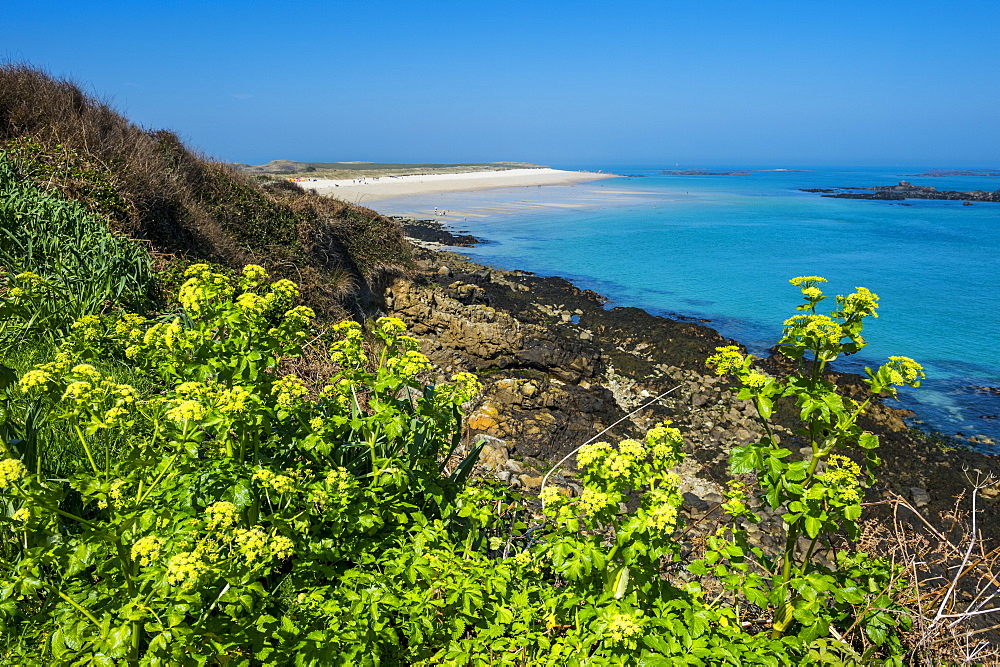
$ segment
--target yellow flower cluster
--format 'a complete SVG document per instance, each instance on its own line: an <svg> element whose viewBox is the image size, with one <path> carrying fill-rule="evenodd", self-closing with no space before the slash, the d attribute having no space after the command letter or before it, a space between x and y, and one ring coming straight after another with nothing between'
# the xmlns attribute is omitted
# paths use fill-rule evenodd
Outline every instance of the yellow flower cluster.
<svg viewBox="0 0 1000 667"><path fill-rule="evenodd" d="M743 371L747 365L745 356L740 352L740 348L736 346L725 346L716 348L716 354L712 355L706 360L706 364L715 366L715 374L720 376L729 373L739 373Z"/></svg>
<svg viewBox="0 0 1000 667"><path fill-rule="evenodd" d="M268 487L280 494L292 493L298 490L297 472L290 469L285 470L283 474L276 473L266 468L259 468L253 474L252 479L263 486Z"/></svg>
<svg viewBox="0 0 1000 667"><path fill-rule="evenodd" d="M581 448L577 455L578 466L591 467L603 477L613 479L635 483L642 483L639 478L648 455L648 451L644 443L633 439L627 439L620 442L617 449L605 442L585 446Z"/></svg>
<svg viewBox="0 0 1000 667"><path fill-rule="evenodd" d="M394 317L381 317L376 321L376 325L382 333L389 335L393 335L401 333L406 330L406 325L401 319Z"/></svg>
<svg viewBox="0 0 1000 667"><path fill-rule="evenodd" d="M284 410L290 410L300 403L302 398L308 394L308 389L303 381L295 375L289 374L274 382L271 390L272 394L276 396L276 400L278 407Z"/></svg>
<svg viewBox="0 0 1000 667"><path fill-rule="evenodd" d="M784 322L785 329L781 343L790 343L794 341L802 341L808 344L810 340L815 341L824 347L834 347L838 345L845 335L839 323L825 315L812 314L793 316Z"/></svg>
<svg viewBox="0 0 1000 667"><path fill-rule="evenodd" d="M294 542L288 537L277 535L272 538L270 542L270 550L273 557L279 560L289 558L292 554L294 550Z"/></svg>
<svg viewBox="0 0 1000 667"><path fill-rule="evenodd" d="M843 316L857 315L862 317L867 316L878 317L877 313L879 297L866 288L862 287L856 287L856 292L846 296L838 296L837 300Z"/></svg>
<svg viewBox="0 0 1000 667"><path fill-rule="evenodd" d="M408 350L402 356L391 358L386 362L386 367L403 378L414 378L423 371L429 370L433 367L427 357L418 351L412 350Z"/></svg>
<svg viewBox="0 0 1000 667"><path fill-rule="evenodd" d="M609 643L616 644L624 642L640 635L642 631L639 623L637 623L634 617L628 614L613 614L608 623L606 633Z"/></svg>
<svg viewBox="0 0 1000 667"><path fill-rule="evenodd" d="M19 482L27 476L28 472L22 461L18 459L8 458L0 461L0 489L6 488L10 485Z"/></svg>
<svg viewBox="0 0 1000 667"><path fill-rule="evenodd" d="M166 412L167 419L177 422L197 422L204 418L207 412L204 406L197 401L188 399L180 402Z"/></svg>
<svg viewBox="0 0 1000 667"><path fill-rule="evenodd" d="M824 283L829 282L825 278L817 276L801 276L790 279L790 283L795 286L805 289L810 287L814 287L816 283Z"/></svg>
<svg viewBox="0 0 1000 667"><path fill-rule="evenodd" d="M196 552L180 552L170 558L167 569L167 580L169 584L185 589L191 589L196 585L201 576L208 572L209 566Z"/></svg>
<svg viewBox="0 0 1000 667"><path fill-rule="evenodd" d="M294 550L294 543L290 538L280 535L270 537L260 528L255 527L250 529L241 529L236 532L236 542L240 552L250 564L261 563L271 558L284 559L290 557Z"/></svg>
<svg viewBox="0 0 1000 667"><path fill-rule="evenodd" d="M848 457L840 455L831 455L828 460L828 467L826 471L816 476L826 488L825 492L832 500L846 505L859 503L861 499L860 483L859 478L861 471L860 466Z"/></svg>
<svg viewBox="0 0 1000 667"><path fill-rule="evenodd" d="M741 378L741 379L744 386L750 388L760 388L764 386L771 377L758 371L751 371Z"/></svg>
<svg viewBox="0 0 1000 667"><path fill-rule="evenodd" d="M48 282L40 276L31 272L23 272L11 277L10 284L14 285L8 292L7 297L16 302L28 301L41 295L45 288L48 287Z"/></svg>
<svg viewBox="0 0 1000 667"><path fill-rule="evenodd" d="M258 561L263 561L269 553L268 538L267 534L259 528L255 527L248 529L240 529L236 531L236 541L238 545L240 553L252 564Z"/></svg>
<svg viewBox="0 0 1000 667"><path fill-rule="evenodd" d="M243 268L238 284L239 289L245 291L253 289L263 284L269 277L267 272L262 266L250 264Z"/></svg>
<svg viewBox="0 0 1000 667"><path fill-rule="evenodd" d="M666 501L656 503L650 507L647 517L647 526L652 529L664 533L672 533L676 527L678 515L678 511L676 502Z"/></svg>
<svg viewBox="0 0 1000 667"><path fill-rule="evenodd" d="M910 358L899 356L889 356L889 362L884 365L890 369L889 377L892 384L900 386L907 385L914 387L918 387L921 379L926 377L922 366Z"/></svg>
<svg viewBox="0 0 1000 667"><path fill-rule="evenodd" d="M216 403L216 409L223 414L229 416L244 416L250 413L256 402L256 395L242 387L237 386L230 388L224 389L218 392L215 397Z"/></svg>
<svg viewBox="0 0 1000 667"><path fill-rule="evenodd" d="M814 286L809 286L811 287L806 287L801 290L806 299L810 301L816 301L820 300L824 293L818 288Z"/></svg>
<svg viewBox="0 0 1000 667"><path fill-rule="evenodd" d="M352 475L344 467L340 467L327 473L325 481L334 493L341 494L347 494L353 492L358 486L356 478Z"/></svg>
<svg viewBox="0 0 1000 667"><path fill-rule="evenodd" d="M131 553L133 560L143 567L148 566L160 558L165 541L157 536L145 536L136 541L131 548Z"/></svg>
<svg viewBox="0 0 1000 667"><path fill-rule="evenodd" d="M237 508L233 503L226 501L219 501L208 506L205 511L207 516L206 527L210 530L222 529L223 530L233 527L239 519L239 513Z"/></svg>
<svg viewBox="0 0 1000 667"><path fill-rule="evenodd" d="M452 376L453 388L453 396L458 403L465 403L478 395L482 388L482 384L474 374L466 372L462 372Z"/></svg>
<svg viewBox="0 0 1000 667"><path fill-rule="evenodd" d="M333 331L342 335L349 340L353 340L360 341L363 337L362 329L359 323L352 320L344 320L331 327Z"/></svg>
<svg viewBox="0 0 1000 667"><path fill-rule="evenodd" d="M65 352L58 352L53 361L35 366L32 370L27 371L20 379L18 383L19 390L25 394L33 393L64 374L70 367L72 363L71 357Z"/></svg>
<svg viewBox="0 0 1000 667"><path fill-rule="evenodd" d="M614 502L610 495L590 487L585 487L582 492L579 503L579 506L582 511L589 514L595 514L599 513L608 507Z"/></svg>
<svg viewBox="0 0 1000 667"><path fill-rule="evenodd" d="M142 336L142 345L149 348L168 351L172 351L176 349L178 340L182 332L182 328L179 318L175 318L171 323L158 323L149 328ZM139 351L139 346L131 346L126 351L126 356L137 356ZM128 355L131 349L133 355Z"/></svg>
<svg viewBox="0 0 1000 667"><path fill-rule="evenodd" d="M648 430L645 437L647 447L652 454L654 462L661 467L669 467L678 463L682 457L681 449L684 443L679 429L670 426L672 420L665 420Z"/></svg>
<svg viewBox="0 0 1000 667"><path fill-rule="evenodd" d="M53 379L49 373L36 369L27 372L19 379L18 386L22 393L28 394L33 390L44 386Z"/></svg>
<svg viewBox="0 0 1000 667"><path fill-rule="evenodd" d="M224 275L212 272L208 264L193 264L185 271L185 275L188 279L179 290L178 299L183 308L194 317L199 316L203 309L215 301L226 301L232 296L234 290L229 281Z"/></svg>

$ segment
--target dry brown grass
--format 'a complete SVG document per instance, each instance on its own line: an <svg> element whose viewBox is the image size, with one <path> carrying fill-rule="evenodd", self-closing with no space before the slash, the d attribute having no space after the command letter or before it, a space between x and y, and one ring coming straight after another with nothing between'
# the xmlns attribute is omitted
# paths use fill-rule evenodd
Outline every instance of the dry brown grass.
<svg viewBox="0 0 1000 667"><path fill-rule="evenodd" d="M907 664L932 666L941 665L998 665L1000 659L1000 547L985 541L976 520L983 503L981 492L997 483L992 477L969 477L969 493L956 499L954 507L936 526L902 497L894 494L877 503L890 512L882 521L867 521L860 545L861 550L889 555L900 568L900 577L907 582L910 596L902 602L911 610L914 624L905 639L909 652Z"/></svg>
<svg viewBox="0 0 1000 667"><path fill-rule="evenodd" d="M251 262L263 265L274 275L299 281L306 301L320 312L336 314L367 307L386 281L405 272L413 261L398 225L370 210L309 194L291 182L265 182L187 149L172 132L146 130L128 121L106 103L83 92L75 82L56 79L42 71L24 64L0 64L0 147L18 160L26 174L42 184L97 205L117 229L151 242L157 252L187 259L209 259L235 268Z"/></svg>

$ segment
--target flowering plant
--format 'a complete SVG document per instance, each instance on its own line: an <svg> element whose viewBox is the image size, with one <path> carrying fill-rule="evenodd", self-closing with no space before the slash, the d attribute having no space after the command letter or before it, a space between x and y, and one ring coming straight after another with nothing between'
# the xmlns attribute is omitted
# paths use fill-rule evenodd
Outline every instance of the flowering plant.
<svg viewBox="0 0 1000 667"><path fill-rule="evenodd" d="M425 386L417 377L430 366L399 320L385 317L374 324L378 356L368 359L360 324L337 324L331 356L338 372L318 386L279 369L316 335L310 309L293 305L298 289L288 281L270 282L262 268L249 266L234 280L195 264L180 291L181 312L159 323L131 314L83 317L73 327L54 360L29 369L6 389L12 400L45 403L52 424L73 434L77 461L68 477L54 477L41 460L26 466L23 452L0 445L0 527L3 568L0 572L0 629L28 654L56 661L184 663L212 655L235 661L255 655L319 655L328 639L330 618L321 609L298 605L290 616L286 597L316 596L317 586L405 534L411 521L447 520L458 511L461 489L475 458L442 477L443 462L456 447L461 405L479 390L475 377L461 373L453 383ZM135 384L115 380L115 361L132 366ZM8 299L31 298L20 291Z"/></svg>
<svg viewBox="0 0 1000 667"><path fill-rule="evenodd" d="M889 661L899 664L899 638L891 629L909 622L891 597L897 585L895 570L887 560L839 551L835 568L819 563L816 547L829 548L831 538L840 533L855 541L859 537L863 483L874 480L878 437L857 424L873 397L885 393L894 396L897 386L918 386L924 374L919 364L906 357L893 357L877 370L865 368L869 395L863 402L841 396L827 373L828 364L843 355L856 353L867 344L862 336L863 318L877 317L878 297L862 286L849 296L836 296L837 306L828 316L816 312L817 305L826 298L818 285L827 281L815 275L791 279L792 284L799 287L805 302L796 308L804 313L787 319L778 352L798 362L797 371L784 381L753 368L754 358L734 346L721 347L707 360L719 375L732 375L739 384L738 398L752 400L765 433L760 440L734 449L728 461L733 474L755 474L760 502L779 512L785 527L785 545L776 560L747 545L745 530L736 527L711 539L708 555L691 570L701 575L713 571L724 579L732 590L756 606L774 611L770 634L774 640L792 634L808 641L827 634L831 625L862 628L871 641L892 656ZM770 423L776 400L794 400L803 427L794 433L806 441L810 454L800 461L790 460L791 450L781 447ZM760 520L745 504L746 493L741 490L723 506L729 515L751 524ZM867 481L860 465L842 453L854 444L864 456ZM868 587L857 586L857 567L864 568Z"/></svg>

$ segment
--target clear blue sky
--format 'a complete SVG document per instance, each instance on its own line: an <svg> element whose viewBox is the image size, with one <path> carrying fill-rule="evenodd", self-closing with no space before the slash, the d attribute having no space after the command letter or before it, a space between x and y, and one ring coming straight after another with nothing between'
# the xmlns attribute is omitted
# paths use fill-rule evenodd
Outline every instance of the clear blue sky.
<svg viewBox="0 0 1000 667"><path fill-rule="evenodd" d="M527 161L557 165L863 164L1000 167L1000 1L961 0L957 3L884 0L853 2L716 0L603 2L378 0L287 2L50 1L5 3L0 18L0 57L32 64L79 81L145 127L172 129L194 146L219 159L255 163L280 158L313 161Z"/></svg>

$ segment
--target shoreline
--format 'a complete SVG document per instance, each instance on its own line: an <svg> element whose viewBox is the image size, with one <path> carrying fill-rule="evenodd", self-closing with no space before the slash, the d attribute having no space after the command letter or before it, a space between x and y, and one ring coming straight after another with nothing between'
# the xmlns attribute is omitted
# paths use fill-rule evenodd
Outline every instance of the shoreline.
<svg viewBox="0 0 1000 667"><path fill-rule="evenodd" d="M400 224L409 242L425 251L447 254L456 253L471 265L482 261L463 254L465 250L483 244L490 244L489 240L456 231L455 221L446 219L423 220L399 215L391 215L390 217ZM914 430L929 438L941 440L954 447L970 448L984 455L994 455L1000 452L1000 441L979 431L967 432L948 431L928 420L926 414L914 410L914 405L887 405L886 409L905 416L906 428ZM744 346L742 342L720 332L710 319L673 312L654 313L642 308L636 308L651 317L686 323L696 323L707 328L722 339ZM537 274L538 280L550 280L567 283L577 290L592 293L589 288L577 285L573 279L555 275ZM489 269L536 276L532 271L515 268L496 268L488 264ZM855 375L857 371L836 368L835 373L846 375ZM593 293L606 303L615 303L610 298L602 294ZM996 387L981 387L987 391L997 391ZM620 307L635 308L624 304L616 304Z"/></svg>
<svg viewBox="0 0 1000 667"><path fill-rule="evenodd" d="M397 197L448 192L472 191L499 188L522 187L548 185L564 185L620 177L616 174L596 172L570 171L547 168L535 168L441 174L388 176L339 180L320 179L292 180L305 190L314 190L319 194L363 205L368 203Z"/></svg>

